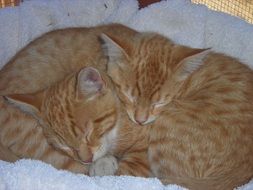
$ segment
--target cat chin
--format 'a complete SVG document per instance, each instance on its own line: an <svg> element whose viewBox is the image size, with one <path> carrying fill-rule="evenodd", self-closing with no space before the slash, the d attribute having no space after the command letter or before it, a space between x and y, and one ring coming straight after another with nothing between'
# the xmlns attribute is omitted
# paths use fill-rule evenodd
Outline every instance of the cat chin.
<svg viewBox="0 0 253 190"><path fill-rule="evenodd" d="M104 156L112 149L113 149L115 140L116 138L119 125L118 122L119 122L118 120L114 128L107 134L102 137L101 142L101 146L97 149L93 155L93 157L92 162L93 162Z"/></svg>
<svg viewBox="0 0 253 190"><path fill-rule="evenodd" d="M104 145L102 144L98 149L98 151L97 149L93 156L92 162L94 162L105 155L106 155L106 154L108 151L106 145Z"/></svg>

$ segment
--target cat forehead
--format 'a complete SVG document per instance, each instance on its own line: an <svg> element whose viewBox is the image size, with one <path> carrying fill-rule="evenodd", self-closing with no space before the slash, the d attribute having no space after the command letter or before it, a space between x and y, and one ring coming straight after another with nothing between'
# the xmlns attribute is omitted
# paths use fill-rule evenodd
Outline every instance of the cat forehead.
<svg viewBox="0 0 253 190"><path fill-rule="evenodd" d="M123 86L124 95L125 94L132 97L134 95L148 97L150 98L160 92L164 91L164 85L168 79L170 75L171 71L167 69L167 65L165 64L161 64L152 62L151 64L147 63L139 64L130 74L131 80L125 79L123 79L121 84L119 84Z"/></svg>
<svg viewBox="0 0 253 190"><path fill-rule="evenodd" d="M163 78L158 75L163 74L164 74L169 71L168 70L170 67L171 57L174 44L167 39L163 37L158 35L154 35L154 37L144 38L143 41L144 42L140 41L139 45L135 45L135 52L129 62L132 67L133 72L137 75L137 79L139 75L141 77L149 78L151 77L155 79L155 81L159 80L163 80Z"/></svg>
<svg viewBox="0 0 253 190"><path fill-rule="evenodd" d="M75 105L73 111L75 112L77 112L73 114L76 115L77 113L78 112L79 117L81 117L83 119L90 119L94 118L106 110L116 107L117 101L116 97L113 94L110 90L105 92L103 93L105 94L101 94L94 98L94 99L84 102L81 101L76 104Z"/></svg>
<svg viewBox="0 0 253 190"><path fill-rule="evenodd" d="M80 102L68 102L67 104L63 103L52 104L50 105L48 104L43 112L45 121L55 133L59 135L69 145L73 147L77 148L81 142L80 139L87 131L87 127L86 125L88 122L96 120L98 118L103 118L105 112L110 111L114 113L116 109L115 103L113 98L108 93L107 95L103 95L95 100L84 103Z"/></svg>
<svg viewBox="0 0 253 190"><path fill-rule="evenodd" d="M152 102L156 101L160 101L167 98L165 98L168 93L166 89L166 87L165 82L149 83L150 84L141 83L141 80L138 80L136 84L135 82L132 86L128 85L127 86L129 87L123 88L125 89L121 88L121 92L132 102L137 101L143 101L148 102L152 101ZM122 85L124 85L123 82Z"/></svg>
<svg viewBox="0 0 253 190"><path fill-rule="evenodd" d="M142 97L148 96L150 99L158 93L166 91L164 85L171 75L172 70L172 66L170 62L171 58L171 53L174 45L170 40L162 36L153 34L147 34L148 37L144 37L144 43L136 48L142 49L131 59L133 65L131 74L134 81L130 80L125 81L132 84L128 86L134 86L135 90L138 91L138 96L144 96Z"/></svg>

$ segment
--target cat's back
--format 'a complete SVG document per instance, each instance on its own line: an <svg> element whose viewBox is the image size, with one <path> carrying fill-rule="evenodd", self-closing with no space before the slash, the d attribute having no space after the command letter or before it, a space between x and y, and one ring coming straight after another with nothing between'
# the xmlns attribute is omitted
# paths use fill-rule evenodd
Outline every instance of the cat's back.
<svg viewBox="0 0 253 190"><path fill-rule="evenodd" d="M100 45L99 37L101 33L108 33L112 35L119 35L123 38L133 35L135 31L123 25L117 24L111 24L88 28L73 28L61 29L49 32L34 40L16 54L0 71L0 88L1 94L33 92L47 87L51 84L60 80L69 73L74 72L80 69L84 66L95 66L99 64L103 69L105 66L104 64L105 58L102 53Z"/></svg>
<svg viewBox="0 0 253 190"><path fill-rule="evenodd" d="M247 136L251 135L251 143L253 143L253 70L236 59L228 56L216 53L210 53L204 61L204 63L185 83L180 93L181 93L175 101L176 109L186 115L189 121L191 120L197 123L206 124L207 128L226 128L226 130L244 129L249 131ZM241 135L243 134L236 133L233 135Z"/></svg>
<svg viewBox="0 0 253 190"><path fill-rule="evenodd" d="M243 103L250 105L253 105L253 70L246 65L242 63L236 59L222 54L216 53L210 53L204 60L204 62L200 68L195 72L192 75L182 88L179 96L181 96L182 100L203 101L203 102L210 101L220 106L222 104L217 104L219 102L226 106L235 105Z"/></svg>
<svg viewBox="0 0 253 190"><path fill-rule="evenodd" d="M184 154L185 158L183 163L192 169L186 172L188 176L202 178L207 178L211 176L226 176L227 181L223 185L223 189L245 183L253 177L253 80L253 73L251 69L237 60L233 58L220 54L210 53L205 60L203 66L193 74L185 84L182 89L179 96L174 100L162 119L171 124L166 127L167 134L173 141L173 147L177 142L180 146L176 150L170 149L171 154L176 155L180 158L180 154ZM185 170L179 167L176 172ZM174 161L170 160L171 164Z"/></svg>

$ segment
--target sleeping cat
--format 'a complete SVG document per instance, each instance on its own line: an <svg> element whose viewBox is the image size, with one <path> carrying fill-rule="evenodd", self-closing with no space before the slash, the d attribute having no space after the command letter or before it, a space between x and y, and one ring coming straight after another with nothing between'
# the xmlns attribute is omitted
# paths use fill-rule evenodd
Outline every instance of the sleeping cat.
<svg viewBox="0 0 253 190"><path fill-rule="evenodd" d="M192 189L231 189L247 182L253 177L253 73L251 69L237 60L228 56L212 52L208 49L195 49L175 44L168 39L160 35L152 33L138 33L132 38L127 40L108 35L102 34L104 52L109 56L108 73L116 88L117 93L131 120L135 123L151 127L149 138L148 158L153 174L165 183L176 183Z"/></svg>
<svg viewBox="0 0 253 190"><path fill-rule="evenodd" d="M37 121L30 116L26 114L21 114L19 110L13 108L7 104L5 100L1 96L0 103L0 121L1 125L0 130L0 139L1 143L0 150L0 159L6 161L13 162L19 159L24 158L38 159L50 164L59 169L65 169L73 172L80 173L88 173L88 167L82 163L74 160L61 151L56 151L48 142L44 135L42 127L38 125Z"/></svg>
<svg viewBox="0 0 253 190"><path fill-rule="evenodd" d="M137 31L120 24L112 24L108 25L104 25L88 28L71 28L61 29L49 32L32 41L15 55L0 71L0 95L3 95L17 93L32 93L46 88L56 82L61 80L69 74L76 72L85 66L95 66L102 70L105 70L107 60L101 48L101 42L99 36L103 33L107 32L113 36L117 36L123 39L130 39Z"/></svg>
<svg viewBox="0 0 253 190"><path fill-rule="evenodd" d="M116 174L120 175L149 176L151 175L147 159L148 135L149 130L131 125L132 123L125 114L121 111L120 104L114 94L108 76L94 68L86 67L79 72L70 76L46 89L32 94L18 94L6 96L5 97L9 103L32 115L39 121L49 142L62 151L81 163L90 164L102 158L103 159L97 162L97 166L90 169L90 175ZM107 163L111 164L108 168Z"/></svg>
<svg viewBox="0 0 253 190"><path fill-rule="evenodd" d="M79 71L84 66L92 65L104 69L106 60L101 50L100 43L98 36L103 32L108 32L113 35L118 35L129 38L136 32L129 28L119 24L106 25L90 28L70 28L53 31L43 35L29 44L16 54L0 71L0 95L20 93L32 93L47 88L56 82L63 80L70 73ZM2 144L5 152L9 151L15 154L12 156L5 156L5 160L10 161L14 161L13 156L19 158L28 157L37 159L41 159L54 165L55 167L79 171L86 171L83 165L68 158L63 154L54 150L47 142L42 132L41 126L31 117L5 104L2 98L0 100L0 132L0 141ZM57 139L57 137L48 135L48 138ZM64 142L66 139L59 139ZM64 152L71 152L69 149ZM66 150L71 147L65 147Z"/></svg>
<svg viewBox="0 0 253 190"><path fill-rule="evenodd" d="M104 50L109 58L108 72L116 87L118 96L123 104L133 124L150 125L140 128L148 131L146 133L141 130L142 134L139 140L143 140L149 143L148 150L149 163L153 174L165 183L177 183L192 189L230 189L247 182L252 176L252 129L251 125L252 121L252 71L234 59L223 55L212 53L208 50L194 49L174 44L167 39L157 34L139 33L133 32L130 38L119 38L104 31L105 35L101 36ZM19 85L18 81L29 82L29 76L25 79L15 71L16 67L20 69L20 73L25 73L30 69L36 73L33 78L39 77L38 84L43 78L39 71L45 72L45 66L38 61L38 66L33 66L32 61L22 62L22 68L14 62L5 67L3 71L7 73L3 78L11 76L17 79L7 78L6 83ZM113 154L117 148L110 147L95 157L90 169L90 174L106 174L112 172L117 174L118 169L115 160L109 153ZM34 92L41 89L35 88L31 91L24 89L19 91L14 88L9 91L4 89L8 86L0 82L0 86L3 90L3 94ZM115 138L119 141L123 137L132 137L132 134L118 133ZM131 150L131 141L126 138L123 144L129 146L126 150ZM88 132L95 124L89 120L86 124ZM9 100L16 99L22 102L19 96L9 96ZM101 147L110 145L109 141L103 141ZM134 166L141 161L136 161L125 166ZM126 132L131 129L131 123L128 128L122 126L122 130L126 128ZM43 87L47 87L50 83L45 80ZM139 142L136 132L133 141ZM19 56L30 57L29 55L20 53ZM55 82L63 78L56 76ZM96 171L105 167L107 171ZM39 65L43 69L36 72ZM96 45L101 43L96 39ZM130 176L135 170L131 169ZM141 158L145 158L144 151ZM127 156L120 156L120 158L127 158ZM66 62L65 67L71 63ZM96 124L94 128L100 129ZM52 67L48 66L53 73ZM113 168L109 171L108 166Z"/></svg>

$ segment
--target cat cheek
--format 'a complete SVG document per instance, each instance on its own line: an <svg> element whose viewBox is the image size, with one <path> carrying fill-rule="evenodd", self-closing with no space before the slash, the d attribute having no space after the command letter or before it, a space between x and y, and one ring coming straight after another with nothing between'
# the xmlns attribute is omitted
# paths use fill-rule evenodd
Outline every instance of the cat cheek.
<svg viewBox="0 0 253 190"><path fill-rule="evenodd" d="M135 122L134 115L135 111L133 106L131 105L125 105L125 108L128 115L131 120Z"/></svg>
<svg viewBox="0 0 253 190"><path fill-rule="evenodd" d="M151 115L154 115L152 116L156 117L163 111L163 107L156 107L158 108L154 107L152 110Z"/></svg>
<svg viewBox="0 0 253 190"><path fill-rule="evenodd" d="M75 154L74 154L73 150L72 150L69 148L61 148L61 150L67 154L69 156L73 158L75 158Z"/></svg>
<svg viewBox="0 0 253 190"><path fill-rule="evenodd" d="M127 111L128 116L132 121L136 123L134 116L134 112L130 110L127 109L126 111Z"/></svg>

